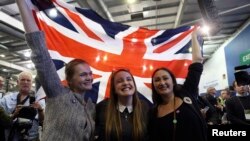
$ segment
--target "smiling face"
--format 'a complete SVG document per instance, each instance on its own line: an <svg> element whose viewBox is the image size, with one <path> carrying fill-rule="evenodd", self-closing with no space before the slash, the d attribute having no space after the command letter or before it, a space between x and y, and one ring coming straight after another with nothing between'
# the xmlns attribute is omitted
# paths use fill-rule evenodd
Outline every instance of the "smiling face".
<svg viewBox="0 0 250 141"><path fill-rule="evenodd" d="M135 92L135 83L132 76L129 72L124 71L120 71L116 73L114 77L114 85L115 91L118 96L132 96Z"/></svg>
<svg viewBox="0 0 250 141"><path fill-rule="evenodd" d="M156 72L155 73L153 77L153 82L152 80L154 88L159 95L165 95L172 94L173 92L173 88L174 86L172 78L170 74L171 73L169 73L165 70L159 70Z"/></svg>
<svg viewBox="0 0 250 141"><path fill-rule="evenodd" d="M92 88L93 77L92 76L92 72L88 64L79 64L74 67L74 73L72 78L69 83L70 83L70 85L74 92L81 93L85 92L87 90L91 90Z"/></svg>
<svg viewBox="0 0 250 141"><path fill-rule="evenodd" d="M88 63L83 60L79 59L75 59L71 61L66 65L65 71L66 79L70 88L73 92L81 94L81 93L85 93L85 91L92 89L92 85L93 79L92 72Z"/></svg>

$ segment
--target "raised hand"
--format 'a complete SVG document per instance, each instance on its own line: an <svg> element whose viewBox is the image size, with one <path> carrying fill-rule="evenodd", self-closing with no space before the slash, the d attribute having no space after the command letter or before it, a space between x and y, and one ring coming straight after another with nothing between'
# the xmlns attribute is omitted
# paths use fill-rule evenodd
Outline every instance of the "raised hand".
<svg viewBox="0 0 250 141"><path fill-rule="evenodd" d="M203 61L202 53L201 52L201 48L197 38L197 32L199 32L197 28L198 27L195 27L193 32L192 35L192 57L193 63L197 62L202 63Z"/></svg>

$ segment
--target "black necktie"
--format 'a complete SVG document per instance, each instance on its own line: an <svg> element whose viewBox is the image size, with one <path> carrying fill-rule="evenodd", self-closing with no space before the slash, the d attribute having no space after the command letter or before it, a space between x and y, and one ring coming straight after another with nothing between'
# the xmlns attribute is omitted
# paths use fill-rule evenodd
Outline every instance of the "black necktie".
<svg viewBox="0 0 250 141"><path fill-rule="evenodd" d="M129 113L129 112L127 107L126 107L123 112L124 116L127 121Z"/></svg>

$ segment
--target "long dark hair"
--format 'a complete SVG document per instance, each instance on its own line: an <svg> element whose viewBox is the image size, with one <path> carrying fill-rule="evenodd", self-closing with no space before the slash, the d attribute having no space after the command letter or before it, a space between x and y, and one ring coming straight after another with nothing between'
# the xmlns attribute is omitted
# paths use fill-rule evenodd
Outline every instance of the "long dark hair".
<svg viewBox="0 0 250 141"><path fill-rule="evenodd" d="M178 90L179 85L178 87L177 83L176 78L174 74L168 69L164 67L162 67L157 69L153 72L152 77L151 83L152 89L152 97L154 104L154 105L158 105L162 103L163 101L161 97L157 92L153 84L153 77L155 76L156 72L160 71L161 70L168 72L171 78L172 78L173 84L173 90L174 94L176 94Z"/></svg>
<svg viewBox="0 0 250 141"><path fill-rule="evenodd" d="M113 133L117 134L116 135L116 139L117 141L121 141L122 126L121 124L120 113L117 109L118 105L118 96L116 93L115 88L115 84L114 79L117 73L122 71L126 72L130 74L133 80L135 88L135 92L133 95L133 109L132 122L133 128L132 132L133 138L134 141L141 141L145 134L146 126L144 122L142 114L142 108L141 103L139 99L136 84L133 76L128 69L119 69L112 73L111 77L110 92L110 96L108 104L106 111L106 116L105 131L106 141L112 140L110 135Z"/></svg>

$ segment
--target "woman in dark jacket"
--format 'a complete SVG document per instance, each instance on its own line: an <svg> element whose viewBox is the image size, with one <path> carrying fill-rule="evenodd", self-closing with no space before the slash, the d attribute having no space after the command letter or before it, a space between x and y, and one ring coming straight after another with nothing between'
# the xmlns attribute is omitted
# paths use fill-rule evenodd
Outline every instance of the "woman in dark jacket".
<svg viewBox="0 0 250 141"><path fill-rule="evenodd" d="M148 109L147 105L143 101L139 100L138 94L134 78L128 70L124 69L120 69L112 73L111 79L110 94L110 98L103 101L98 104L96 108L96 122L97 140L100 141L145 141L147 138L146 134L147 132L146 130Z"/></svg>
<svg viewBox="0 0 250 141"><path fill-rule="evenodd" d="M171 71L166 68L160 68L154 71L152 78L152 94L153 100L155 107L151 112L149 120L149 132L150 140L159 141L167 140L172 141L183 141L183 139L189 140L206 141L207 139L206 134L206 124L204 119L201 114L197 101L197 91L200 78L201 74L203 70L201 50L199 44L197 40L196 30L195 28L192 37L192 57L193 63L189 66L188 70L188 74L185 81L183 85L177 85L176 79L174 75Z"/></svg>

